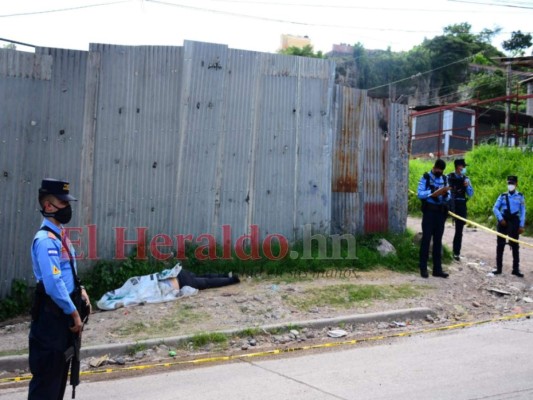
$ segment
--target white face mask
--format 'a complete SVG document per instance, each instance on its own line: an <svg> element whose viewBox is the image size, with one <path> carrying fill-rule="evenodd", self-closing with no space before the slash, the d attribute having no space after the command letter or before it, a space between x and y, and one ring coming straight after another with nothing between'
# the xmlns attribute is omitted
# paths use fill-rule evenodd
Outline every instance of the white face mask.
<svg viewBox="0 0 533 400"><path fill-rule="evenodd" d="M516 185L510 184L509 183L508 188L509 192L513 192L516 188Z"/></svg>
<svg viewBox="0 0 533 400"><path fill-rule="evenodd" d="M468 168L464 167L461 172L462 174L466 174L467 170L467 169Z"/></svg>

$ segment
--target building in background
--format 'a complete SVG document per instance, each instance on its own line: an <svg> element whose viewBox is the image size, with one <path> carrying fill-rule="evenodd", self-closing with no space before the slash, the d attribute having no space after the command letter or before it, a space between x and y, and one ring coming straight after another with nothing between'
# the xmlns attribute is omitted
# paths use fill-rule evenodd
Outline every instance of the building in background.
<svg viewBox="0 0 533 400"><path fill-rule="evenodd" d="M355 47L351 45L344 43L340 43L342 44L334 44L333 43L331 52L329 54L340 56L343 55L352 55L354 51Z"/></svg>
<svg viewBox="0 0 533 400"><path fill-rule="evenodd" d="M306 46L312 46L312 44L311 40L307 35L305 36L298 36L286 34L282 34L281 37L281 50L285 50L290 47L304 48Z"/></svg>

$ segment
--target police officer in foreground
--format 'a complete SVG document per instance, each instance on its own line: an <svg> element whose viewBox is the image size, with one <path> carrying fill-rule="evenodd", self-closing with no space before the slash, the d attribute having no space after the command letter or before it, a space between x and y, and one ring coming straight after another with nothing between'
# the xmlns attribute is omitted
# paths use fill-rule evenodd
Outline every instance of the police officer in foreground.
<svg viewBox="0 0 533 400"><path fill-rule="evenodd" d="M29 386L28 399L46 399L55 400L63 398L66 386L69 363L65 358L65 353L72 345L75 334L81 335L83 323L70 295L75 289L75 255L73 246L63 233L63 225L70 221L72 213L69 201L77 201L69 192L69 182L52 179L44 179L39 190L39 201L44 219L33 240L31 251L33 270L37 283L32 310L32 319L29 336L29 364L32 377ZM85 289L81 288L81 297L89 306L90 302Z"/></svg>
<svg viewBox="0 0 533 400"><path fill-rule="evenodd" d="M456 159L454 162L455 171L448 175L448 182L451 188L451 201L453 205L453 212L459 216L467 219L467 200L473 196L474 191L469 179L465 174L467 165L464 159ZM465 225L465 222L455 218L455 233L453 241L453 257L456 261L460 261L460 255L462 244L463 229Z"/></svg>
<svg viewBox="0 0 533 400"><path fill-rule="evenodd" d="M430 172L426 172L419 181L417 197L422 201L422 240L421 240L419 261L420 273L423 278L428 278L427 262L429 257L429 249L431 240L433 237L433 249L432 253L433 263L433 271L432 275L436 277L447 278L449 275L442 270L441 254L442 252L442 238L448 211L450 193L449 195L450 186L448 186L447 178L443 173L446 167L446 163L442 160L438 158Z"/></svg>
<svg viewBox="0 0 533 400"><path fill-rule="evenodd" d="M497 231L510 237L518 240L520 234L524 233L526 211L524 195L516 190L518 185L517 176L507 176L508 192L500 194L494 205L493 211L498 221ZM498 236L497 238L496 269L492 272L497 275L502 273L503 252L506 243L505 239ZM512 250L513 260L513 265L512 274L521 278L524 276L520 271L519 266L519 244L509 240L509 244Z"/></svg>

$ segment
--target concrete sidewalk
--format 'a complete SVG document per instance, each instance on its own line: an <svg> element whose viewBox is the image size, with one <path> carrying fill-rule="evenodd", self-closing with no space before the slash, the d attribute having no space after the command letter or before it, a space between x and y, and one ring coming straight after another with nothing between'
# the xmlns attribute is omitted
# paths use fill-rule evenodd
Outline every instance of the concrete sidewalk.
<svg viewBox="0 0 533 400"><path fill-rule="evenodd" d="M415 308L365 314L348 315L333 318L302 321L296 321L291 324L285 323L275 324L262 326L257 329L262 330L269 331L286 328L286 326L295 325L302 328L316 328L318 329L329 326L336 326L342 323L353 324L362 324L374 322L386 322L424 319L428 315L434 316L435 312L428 308L420 307L422 308ZM81 357L84 358L101 356L107 354L125 354L133 346L143 345L150 347L157 345L164 344L172 346L177 346L182 343L186 343L190 341L192 337L191 335L184 336L160 338L141 341L99 345L81 348ZM13 371L16 369L24 369L28 368L28 355L19 355L17 356L8 356L0 357L0 371ZM234 329L221 331L220 333L231 335L239 333L243 329Z"/></svg>

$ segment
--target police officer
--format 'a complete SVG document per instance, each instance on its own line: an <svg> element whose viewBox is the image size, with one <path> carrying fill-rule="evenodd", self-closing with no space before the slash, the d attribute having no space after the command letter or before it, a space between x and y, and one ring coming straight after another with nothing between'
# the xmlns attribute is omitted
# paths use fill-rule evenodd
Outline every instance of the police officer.
<svg viewBox="0 0 533 400"><path fill-rule="evenodd" d="M32 242L31 251L33 270L37 283L32 313L32 319L29 336L29 364L32 377L30 382L28 399L62 399L65 392L69 363L65 361L65 352L72 344L74 334L81 334L83 323L70 295L76 287L72 268L76 268L74 248L62 232L63 224L70 222L72 211L69 201L77 201L69 192L69 182L52 179L44 179L39 190L39 201L44 219ZM82 288L82 299L90 304L88 294ZM68 251L74 259L71 264Z"/></svg>
<svg viewBox="0 0 533 400"><path fill-rule="evenodd" d="M455 214L466 219L467 217L467 200L473 196L474 192L473 188L469 179L465 174L467 165L464 159L456 159L454 162L455 171L448 175L448 182L451 187L451 201L453 204L453 210ZM462 244L463 229L466 222L455 218L455 233L453 241L453 258L458 261L460 260L460 255Z"/></svg>
<svg viewBox="0 0 533 400"><path fill-rule="evenodd" d="M427 264L431 239L433 238L433 249L432 253L433 261L433 276L444 278L450 276L442 270L441 256L442 246L442 237L444 232L445 222L447 216L449 203L449 195L450 186L448 186L447 179L443 173L446 167L446 163L439 158L430 172L426 172L419 181L418 190L418 197L422 202L422 237L419 261L420 273L423 278L428 278Z"/></svg>
<svg viewBox="0 0 533 400"><path fill-rule="evenodd" d="M497 231L510 237L518 240L520 234L524 232L525 220L526 213L525 200L523 194L517 191L517 176L507 176L508 192L501 194L494 204L493 211L498 221ZM492 272L495 274L502 274L502 269L503 252L506 243L505 239L498 236L497 238L496 269ZM509 244L512 250L513 260L513 265L512 274L521 278L524 276L520 271L519 266L519 244L509 240Z"/></svg>

